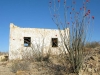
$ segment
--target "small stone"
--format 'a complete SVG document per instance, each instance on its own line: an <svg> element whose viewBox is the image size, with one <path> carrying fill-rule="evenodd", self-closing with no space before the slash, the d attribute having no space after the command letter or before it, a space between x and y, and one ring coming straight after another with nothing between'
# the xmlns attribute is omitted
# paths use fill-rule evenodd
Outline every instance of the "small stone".
<svg viewBox="0 0 100 75"><path fill-rule="evenodd" d="M97 61L100 62L100 60Z"/></svg>
<svg viewBox="0 0 100 75"><path fill-rule="evenodd" d="M98 69L96 68L94 68L94 72L96 73Z"/></svg>
<svg viewBox="0 0 100 75"><path fill-rule="evenodd" d="M88 68L88 72L92 72L92 69L90 68Z"/></svg>
<svg viewBox="0 0 100 75"><path fill-rule="evenodd" d="M8 55L0 55L0 61L7 61L8 59Z"/></svg>
<svg viewBox="0 0 100 75"><path fill-rule="evenodd" d="M99 75L96 73L92 73L92 75Z"/></svg>
<svg viewBox="0 0 100 75"><path fill-rule="evenodd" d="M91 56L90 59L95 60L94 57Z"/></svg>
<svg viewBox="0 0 100 75"><path fill-rule="evenodd" d="M17 70L16 75L28 75L30 74L26 71L18 71Z"/></svg>
<svg viewBox="0 0 100 75"><path fill-rule="evenodd" d="M91 56L90 59L95 60L97 61L98 59L99 58L95 56Z"/></svg>

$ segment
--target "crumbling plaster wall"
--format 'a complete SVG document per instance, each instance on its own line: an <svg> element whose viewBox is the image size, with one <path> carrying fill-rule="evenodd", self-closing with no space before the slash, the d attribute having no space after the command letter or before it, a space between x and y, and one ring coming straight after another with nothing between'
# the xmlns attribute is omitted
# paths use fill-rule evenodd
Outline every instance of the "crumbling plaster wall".
<svg viewBox="0 0 100 75"><path fill-rule="evenodd" d="M10 23L10 37L9 44L10 42L9 47L9 60L16 59L22 59L23 54L27 54L32 55L32 48L30 47L26 48L28 47L24 47L24 39L22 38L27 37L31 37L31 41L33 46L34 44L34 48L37 52L37 46L38 44L38 49L41 51L43 47L43 52L44 56L49 50L50 53L50 50L52 54L57 54L61 53L61 52L63 49L62 45L64 44L61 43L61 39L59 34L59 30L55 29L46 29L32 28L21 28L16 26L12 23ZM51 44L51 38L58 38L58 47L52 47ZM69 30L70 29L67 29L67 33ZM63 34L63 29L62 32ZM69 33L68 34L69 36ZM67 53L67 50L66 51Z"/></svg>

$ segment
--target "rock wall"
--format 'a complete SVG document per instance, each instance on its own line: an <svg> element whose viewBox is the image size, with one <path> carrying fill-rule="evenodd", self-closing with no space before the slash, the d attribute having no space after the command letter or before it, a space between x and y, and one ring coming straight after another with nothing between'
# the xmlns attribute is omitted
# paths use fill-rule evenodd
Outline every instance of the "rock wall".
<svg viewBox="0 0 100 75"><path fill-rule="evenodd" d="M49 52L52 54L58 54L62 52L63 52L63 45L61 41L61 38L59 34L59 30L55 29L47 29L31 28L21 28L16 26L12 23L10 23L10 32L9 47L9 60L16 59L22 59L24 54L31 56L35 53L33 52L37 52L38 54L38 51L42 52L44 55L48 53ZM29 47L25 47L24 44L24 37L31 37L31 46ZM53 38L58 38L58 47L52 47L51 43L51 39ZM68 33L67 36L69 35L69 30L67 27L66 32ZM64 34L64 32L62 29L61 33ZM67 53L67 50L66 51Z"/></svg>

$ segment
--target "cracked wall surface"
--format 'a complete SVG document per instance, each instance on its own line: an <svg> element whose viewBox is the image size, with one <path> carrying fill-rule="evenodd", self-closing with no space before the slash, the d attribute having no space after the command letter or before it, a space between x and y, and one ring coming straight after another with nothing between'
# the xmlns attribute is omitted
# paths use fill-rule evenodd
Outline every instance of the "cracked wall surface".
<svg viewBox="0 0 100 75"><path fill-rule="evenodd" d="M22 59L25 54L29 55L28 54L32 56L34 54L33 50L33 48L35 52L39 51L44 53L42 54L45 55L49 52L52 54L61 54L59 53L63 52L63 45L61 41L61 36L60 38L59 30L55 29L47 29L31 28L21 28L17 26L12 23L10 23L10 32L9 47L9 60L16 59ZM24 40L23 38L25 37L31 37L31 43L32 43L31 47L24 47ZM58 38L58 47L52 47L51 42L51 38ZM69 34L69 28L66 29L67 33L67 37ZM61 30L62 34L64 34L64 32L65 31ZM66 51L67 53L67 50Z"/></svg>

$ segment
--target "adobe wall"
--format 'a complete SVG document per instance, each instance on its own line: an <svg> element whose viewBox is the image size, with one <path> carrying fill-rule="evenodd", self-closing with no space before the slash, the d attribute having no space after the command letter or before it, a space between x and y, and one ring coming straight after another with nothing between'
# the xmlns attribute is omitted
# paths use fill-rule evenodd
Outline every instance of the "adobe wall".
<svg viewBox="0 0 100 75"><path fill-rule="evenodd" d="M10 23L10 32L9 47L9 60L16 59L22 59L25 54L27 55L31 55L32 57L33 53L33 49L36 51L40 50L39 51L41 52L42 51L44 55L47 53L48 53L48 51L53 54L57 54L61 53L63 49L62 45L64 44L61 43L61 39L59 34L59 30L55 29L47 29L31 28L21 28L16 26L12 23ZM31 46L34 48L29 47L24 47L24 40L23 38L25 37L31 37L31 41L33 45ZM58 47L52 47L51 44L51 38L58 38ZM69 29L66 29L68 33L67 35L69 35ZM61 32L63 33L63 29ZM34 44L34 47L33 46Z"/></svg>

